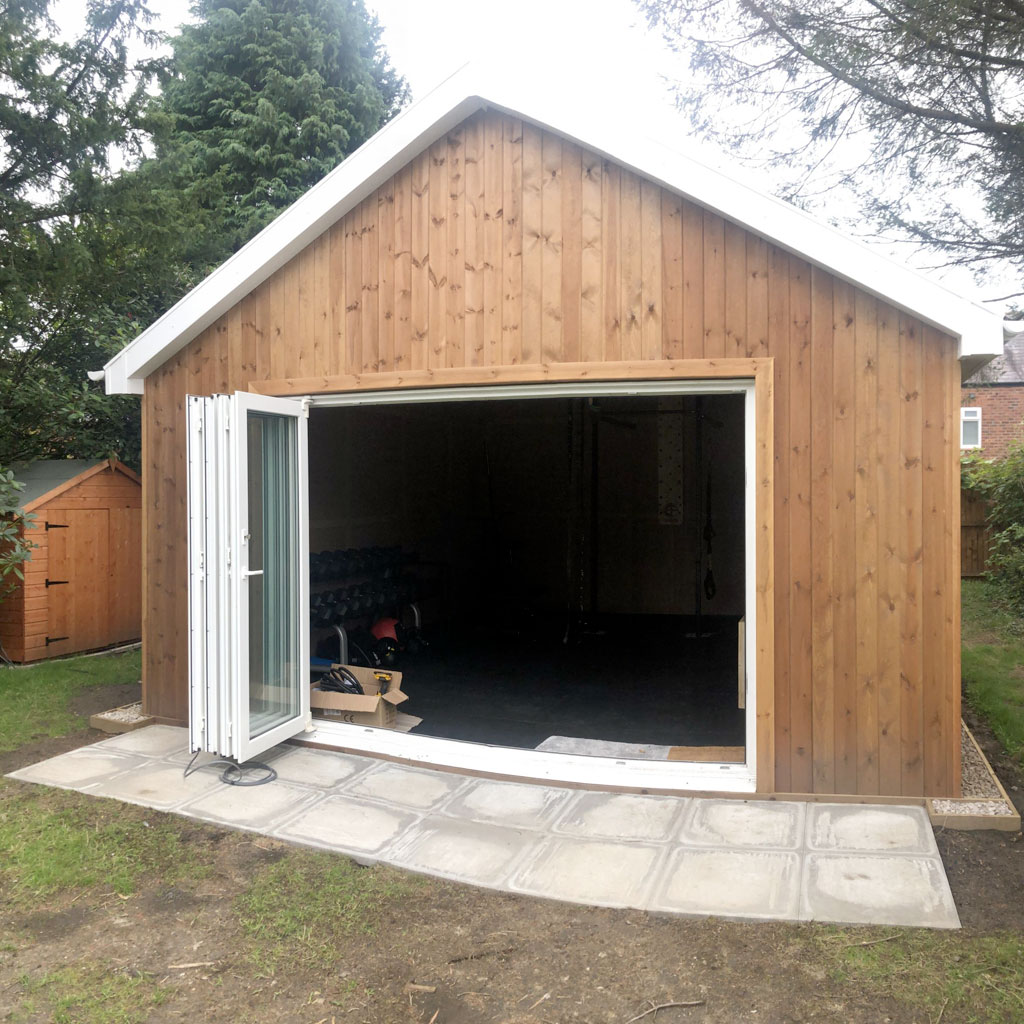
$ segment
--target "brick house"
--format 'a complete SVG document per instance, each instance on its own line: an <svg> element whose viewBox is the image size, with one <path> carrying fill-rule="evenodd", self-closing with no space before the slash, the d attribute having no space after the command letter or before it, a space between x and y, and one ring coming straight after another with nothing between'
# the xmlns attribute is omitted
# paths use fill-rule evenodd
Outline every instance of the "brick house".
<svg viewBox="0 0 1024 1024"><path fill-rule="evenodd" d="M1024 322L1006 321L1004 328L1005 341L1004 352L964 381L961 388L960 445L964 453L979 450L988 458L1001 458L1007 455L1011 442L1024 440Z"/></svg>

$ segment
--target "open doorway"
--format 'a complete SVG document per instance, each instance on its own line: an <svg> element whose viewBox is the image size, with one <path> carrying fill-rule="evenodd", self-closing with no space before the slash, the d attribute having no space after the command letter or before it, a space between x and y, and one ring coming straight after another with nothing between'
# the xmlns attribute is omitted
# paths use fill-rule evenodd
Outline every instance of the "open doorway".
<svg viewBox="0 0 1024 1024"><path fill-rule="evenodd" d="M410 699L403 709L419 720L408 735L378 742L422 761L425 740L627 761L693 762L740 767L753 761L745 613L751 600L750 503L746 466L751 450L751 389L742 383L707 391L631 386L627 395L609 388L540 397L426 395L427 401L374 400L374 396L335 396L314 400L309 419L310 648L328 660L373 661L376 622L397 617L402 628L395 660ZM350 744L328 721L318 722L318 732Z"/></svg>

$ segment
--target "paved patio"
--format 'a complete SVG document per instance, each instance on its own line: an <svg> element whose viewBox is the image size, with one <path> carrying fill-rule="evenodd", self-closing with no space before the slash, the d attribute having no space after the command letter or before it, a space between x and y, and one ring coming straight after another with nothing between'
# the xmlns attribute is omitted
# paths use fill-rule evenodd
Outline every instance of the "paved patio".
<svg viewBox="0 0 1024 1024"><path fill-rule="evenodd" d="M186 729L152 726L84 747L12 773L15 779L81 791L341 853L365 864L380 863L488 888L578 903L701 916L958 928L959 920L926 813L918 807L701 799L602 793L488 780L297 746L279 746L263 757L279 774L269 785L241 789L221 783L219 769L206 769L182 778L189 757Z"/></svg>

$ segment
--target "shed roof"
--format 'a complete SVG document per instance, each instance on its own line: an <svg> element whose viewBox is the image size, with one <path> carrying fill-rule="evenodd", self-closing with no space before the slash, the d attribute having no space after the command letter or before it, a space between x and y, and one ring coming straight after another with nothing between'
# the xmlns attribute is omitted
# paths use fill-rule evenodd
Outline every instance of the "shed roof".
<svg viewBox="0 0 1024 1024"><path fill-rule="evenodd" d="M28 512L96 473L108 468L123 473L139 483L139 477L126 466L114 459L60 459L56 460L40 460L33 462L15 462L10 465L16 480L24 484L24 490L20 492L19 511Z"/></svg>
<svg viewBox="0 0 1024 1024"><path fill-rule="evenodd" d="M796 207L711 168L692 156L640 135L627 113L617 117L605 104L583 104L556 88L543 88L529 76L500 74L469 64L388 123L116 355L104 367L107 393L142 393L144 379L421 152L475 112L489 107L559 134L707 208L958 338L961 357L973 369L1002 351L1001 318L993 311L854 239Z"/></svg>

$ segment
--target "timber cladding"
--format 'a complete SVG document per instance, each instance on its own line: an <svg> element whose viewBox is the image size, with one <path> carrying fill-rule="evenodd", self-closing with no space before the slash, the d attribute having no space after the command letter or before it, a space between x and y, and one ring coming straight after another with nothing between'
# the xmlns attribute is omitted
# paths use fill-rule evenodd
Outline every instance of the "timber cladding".
<svg viewBox="0 0 1024 1024"><path fill-rule="evenodd" d="M762 750L772 750L775 792L946 795L959 793L959 485L957 415L960 379L955 339L679 196L552 133L489 110L472 117L412 161L146 380L143 421L145 537L144 672L146 711L169 721L187 718L187 620L185 395L250 389L276 394L513 381L724 376L756 376L763 460L775 498L758 522L767 529L759 590L774 600L765 640L774 671L759 674L758 693L774 694Z"/></svg>

